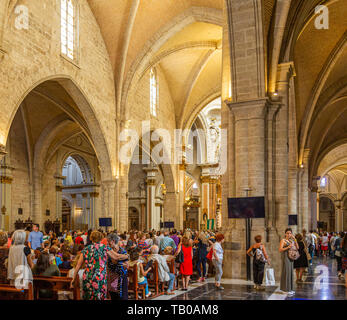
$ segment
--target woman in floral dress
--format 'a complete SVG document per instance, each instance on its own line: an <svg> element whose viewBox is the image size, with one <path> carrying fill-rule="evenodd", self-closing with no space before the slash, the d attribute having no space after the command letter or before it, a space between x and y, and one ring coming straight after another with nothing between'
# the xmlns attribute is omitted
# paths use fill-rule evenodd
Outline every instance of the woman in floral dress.
<svg viewBox="0 0 347 320"><path fill-rule="evenodd" d="M72 287L79 270L84 261L85 264L85 270L83 276L83 300L105 300L107 297L107 261L108 257L118 261L118 255L108 246L106 246L100 242L103 238L103 234L98 231L93 231L90 236L92 244L83 249L82 254L81 254L74 273L74 277L72 281Z"/></svg>

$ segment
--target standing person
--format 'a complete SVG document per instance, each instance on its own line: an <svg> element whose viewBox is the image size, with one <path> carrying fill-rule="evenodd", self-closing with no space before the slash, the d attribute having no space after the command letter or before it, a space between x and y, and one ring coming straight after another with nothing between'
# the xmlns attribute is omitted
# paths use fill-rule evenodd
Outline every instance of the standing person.
<svg viewBox="0 0 347 320"><path fill-rule="evenodd" d="M87 243L87 232L86 232L82 234L81 237L83 239L83 243L86 247Z"/></svg>
<svg viewBox="0 0 347 320"><path fill-rule="evenodd" d="M312 230L310 230L307 236L306 243L307 241L307 246L309 251L310 257L311 255L310 265L312 265L313 261L313 259L315 251L317 239L315 235Z"/></svg>
<svg viewBox="0 0 347 320"><path fill-rule="evenodd" d="M329 247L329 240L327 232L325 232L323 236L321 238L321 249L323 257L325 258L327 255Z"/></svg>
<svg viewBox="0 0 347 320"><path fill-rule="evenodd" d="M35 250L38 248L44 248L43 242L44 243L43 239L43 235L41 231L39 231L39 226L38 224L34 224L33 227L33 231L30 232L28 240L28 245L31 249Z"/></svg>
<svg viewBox="0 0 347 320"><path fill-rule="evenodd" d="M107 282L108 288L108 292L112 300L128 300L128 268L127 270L128 262L128 256L124 248L119 247L120 239L117 234L113 232L109 234L107 238L109 245L112 249L118 256L119 260L114 260L108 257L107 266L107 274L108 278Z"/></svg>
<svg viewBox="0 0 347 320"><path fill-rule="evenodd" d="M126 247L126 251L129 252L133 249L135 249L137 246L137 239L136 241L137 236L135 232L131 232L130 234L130 238L128 239Z"/></svg>
<svg viewBox="0 0 347 320"><path fill-rule="evenodd" d="M265 288L261 286L263 281L264 275L264 270L266 262L268 262L269 258L266 251L265 246L262 242L262 238L260 234L254 237L255 242L247 251L247 255L252 256L253 256L253 271L254 289L259 290L265 290Z"/></svg>
<svg viewBox="0 0 347 320"><path fill-rule="evenodd" d="M343 274L345 273L345 270L343 270L342 265L343 252L342 247L342 243L344 236L344 232L340 232L338 235L337 239L336 239L334 244L335 250L335 256L337 263L337 270L338 276L340 279L343 278Z"/></svg>
<svg viewBox="0 0 347 320"><path fill-rule="evenodd" d="M293 271L294 261L289 258L288 254L288 250L295 247L298 251L299 247L295 238L292 233L292 229L288 227L285 231L285 238L280 241L279 251L282 255L282 268L280 286L280 290L283 292L288 293L289 297L295 294L294 287L294 280Z"/></svg>
<svg viewBox="0 0 347 320"><path fill-rule="evenodd" d="M197 245L197 269L199 276L199 282L203 282L205 281L206 271L207 257L207 250L209 243L207 239L205 232L201 232L198 237L196 241ZM201 264L202 266L202 274L201 271Z"/></svg>
<svg viewBox="0 0 347 320"><path fill-rule="evenodd" d="M31 251L29 247L25 246L26 236L26 232L23 230L16 230L13 234L12 239L13 243L10 248L8 257L7 278L13 286L17 278L22 278L25 288L29 281L32 281L32 274L31 270L34 266L34 265L31 259ZM19 266L24 266L24 271L22 268L16 268ZM23 276L23 271L25 272Z"/></svg>
<svg viewBox="0 0 347 320"><path fill-rule="evenodd" d="M177 235L177 231L178 230L174 229L173 228L171 238L173 239L176 245L176 249L178 247L180 240L178 236Z"/></svg>
<svg viewBox="0 0 347 320"><path fill-rule="evenodd" d="M223 256L224 252L222 246L223 241L224 243L224 235L218 232L215 236L215 242L213 245L212 261L216 271L215 280L215 285L217 289L223 290L225 288L220 285L223 272L222 266L223 262Z"/></svg>
<svg viewBox="0 0 347 320"><path fill-rule="evenodd" d="M300 256L297 260L294 261L294 268L296 271L297 283L303 282L302 277L304 271L308 266L308 262L306 252L306 246L303 240L303 236L301 234L297 234L295 237L297 241L298 245L298 249Z"/></svg>
<svg viewBox="0 0 347 320"><path fill-rule="evenodd" d="M183 237L182 239L182 243L179 249L183 252L184 259L182 263L180 265L180 273L182 276L182 284L183 288L182 289L183 291L187 291L189 284L190 277L193 273L193 263L192 265L193 255L192 240L188 239L187 237ZM177 251L177 255L179 253L178 249ZM174 241L171 238L172 242Z"/></svg>
<svg viewBox="0 0 347 320"><path fill-rule="evenodd" d="M176 247L177 249L175 242L172 238L169 237L169 233L167 230L164 234L164 237L161 239L160 244L160 252L162 252L164 251L166 247L171 246L176 252Z"/></svg>
<svg viewBox="0 0 347 320"><path fill-rule="evenodd" d="M75 269L74 276L71 282L72 287L76 279L77 275L84 262L85 264L85 270L83 276L83 300L105 300L107 297L107 267L106 267L108 256L115 260L119 260L119 255L117 254L108 246L101 244L101 240L103 239L103 234L97 230L90 233L90 239L93 243L83 249Z"/></svg>

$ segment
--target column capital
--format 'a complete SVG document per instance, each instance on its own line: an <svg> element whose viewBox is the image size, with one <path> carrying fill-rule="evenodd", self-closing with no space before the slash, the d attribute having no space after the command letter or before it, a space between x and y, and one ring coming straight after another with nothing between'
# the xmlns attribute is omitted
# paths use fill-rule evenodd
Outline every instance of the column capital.
<svg viewBox="0 0 347 320"><path fill-rule="evenodd" d="M247 120L257 118L264 118L268 107L272 103L268 97L262 97L264 98L248 100L234 102L227 100L225 102L233 113L236 121L241 120Z"/></svg>

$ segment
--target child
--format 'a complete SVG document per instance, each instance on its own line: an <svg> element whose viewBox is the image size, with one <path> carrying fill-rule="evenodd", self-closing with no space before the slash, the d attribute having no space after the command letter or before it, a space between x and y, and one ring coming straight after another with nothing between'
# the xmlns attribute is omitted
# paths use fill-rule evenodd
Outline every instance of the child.
<svg viewBox="0 0 347 320"><path fill-rule="evenodd" d="M129 265L132 266L136 265L137 272L137 276L138 284L140 285L144 284L146 285L145 289L145 293L146 297L147 298L151 296L151 292L149 292L147 279L146 276L148 273L152 268L151 267L149 268L145 271L143 267L142 261L138 258L140 258L140 252L143 251L137 248L130 252L130 261Z"/></svg>
<svg viewBox="0 0 347 320"><path fill-rule="evenodd" d="M70 259L71 257L70 253L67 251L66 250L63 254L62 259L63 257L63 261L62 263L59 267L59 268L68 270L72 268Z"/></svg>

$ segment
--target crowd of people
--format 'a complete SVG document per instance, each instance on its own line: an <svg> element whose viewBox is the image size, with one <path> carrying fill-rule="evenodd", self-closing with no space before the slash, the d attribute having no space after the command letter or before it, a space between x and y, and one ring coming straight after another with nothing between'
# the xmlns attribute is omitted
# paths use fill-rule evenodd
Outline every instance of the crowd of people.
<svg viewBox="0 0 347 320"><path fill-rule="evenodd" d="M71 287L75 286L78 277L80 283L81 297L86 300L127 300L129 280L128 273L129 268L136 270L138 285L144 285L146 298L152 295L148 285L148 276L153 267L153 262L157 261L159 281L167 284L166 295L174 295L174 281L179 277L181 285L176 290L186 291L189 287L192 275L197 276L196 281L205 283L208 272L215 270L215 285L217 289L223 290L221 284L223 257L222 245L224 238L223 234L210 231L192 231L188 229L184 231L168 230L141 232L136 230L120 233L116 231L107 233L101 230L75 231L65 231L57 235L52 230L47 234L39 231L39 225L33 225L33 230L17 230L12 233L0 232L0 284L14 284L17 277L21 276L24 280L32 281L32 276L60 276L62 270L68 270L68 277L72 278ZM40 290L40 297L49 298L52 293L47 290ZM174 259L176 273L170 272L169 264ZM25 270L29 270L24 276L20 275L23 269L23 265Z"/></svg>
<svg viewBox="0 0 347 320"><path fill-rule="evenodd" d="M144 285L146 298L151 297L148 278L153 267L153 263L157 261L159 281L167 284L166 295L173 295L176 290L187 291L192 280L202 283L206 281L208 274L214 275L216 289L223 290L221 283L223 272L223 249L224 235L218 232L206 231L193 231L189 229L184 231L168 230L142 232L134 230L121 233L114 231L108 233L101 230L75 231L65 231L57 235L52 230L48 234L40 232L38 225L34 225L32 230L17 230L12 233L0 232L0 284L14 284L19 276L28 281L32 281L32 276L61 276L62 269L68 271L68 277L72 278L71 287L75 286L78 277L82 297L86 300L128 300L129 268L136 271L138 285ZM289 227L279 245L282 264L280 282L281 292L294 296L294 269L296 273L296 283L304 282L303 276L311 265L315 256L325 259L336 259L337 275L343 281L347 269L347 233L342 232L324 233L304 230L294 236L292 231ZM253 277L255 290L265 290L263 284L265 265L270 265L270 258L260 235L256 235L254 244L247 250L247 254L253 258ZM51 293L43 289L39 296L49 298ZM181 285L174 289L175 279L180 279ZM173 262L175 266L174 271L170 271L169 264Z"/></svg>

